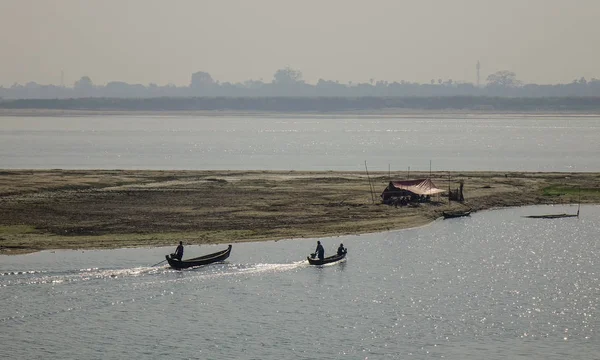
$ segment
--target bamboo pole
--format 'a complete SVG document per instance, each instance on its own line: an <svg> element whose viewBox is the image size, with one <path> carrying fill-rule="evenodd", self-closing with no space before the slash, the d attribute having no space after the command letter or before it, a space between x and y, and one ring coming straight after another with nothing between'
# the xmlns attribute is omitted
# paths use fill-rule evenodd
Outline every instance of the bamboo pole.
<svg viewBox="0 0 600 360"><path fill-rule="evenodd" d="M376 202L374 200L373 189L370 178L367 166L367 162L365 160L365 167L369 183L370 187L371 196L373 204Z"/></svg>

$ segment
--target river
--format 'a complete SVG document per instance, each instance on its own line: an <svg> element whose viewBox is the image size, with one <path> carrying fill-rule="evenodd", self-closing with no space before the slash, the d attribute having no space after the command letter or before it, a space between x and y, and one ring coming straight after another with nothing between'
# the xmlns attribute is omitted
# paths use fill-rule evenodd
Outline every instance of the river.
<svg viewBox="0 0 600 360"><path fill-rule="evenodd" d="M364 171L366 161L370 170L467 171L558 171L593 172L600 171L600 163L597 159L600 149L600 116L590 116L503 114L430 114L394 116L326 115L301 115L277 114L234 116L217 114L208 116L158 115L70 116L0 117L0 169L123 169L180 170L320 170Z"/></svg>
<svg viewBox="0 0 600 360"><path fill-rule="evenodd" d="M320 239L330 255L342 241L349 251L346 261L317 268L307 264L305 257L316 247L316 239L292 239L283 241L233 244L232 256L223 263L180 272L161 265L151 267L173 248L50 251L14 256L0 256L0 350L5 358L101 359L292 359L594 359L600 352L600 287L598 225L600 206L582 206L580 218L552 219L530 219L523 216L546 213L576 213L578 206L528 207L477 212L468 217L436 221L424 227L390 232ZM186 246L185 257L204 254L222 249L225 245Z"/></svg>

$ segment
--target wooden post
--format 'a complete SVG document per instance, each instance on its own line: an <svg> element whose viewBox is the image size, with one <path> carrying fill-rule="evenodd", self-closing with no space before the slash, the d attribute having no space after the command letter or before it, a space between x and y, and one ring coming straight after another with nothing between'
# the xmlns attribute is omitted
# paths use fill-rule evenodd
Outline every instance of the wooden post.
<svg viewBox="0 0 600 360"><path fill-rule="evenodd" d="M450 206L451 200L451 191L450 187L451 175L448 175L449 180L448 181L448 186L449 192L448 196L449 204Z"/></svg>
<svg viewBox="0 0 600 360"><path fill-rule="evenodd" d="M369 183L370 187L370 190L373 204L375 203L374 198L373 192L373 188L371 183L369 174L368 172L367 163L365 160L365 167L368 178Z"/></svg>
<svg viewBox="0 0 600 360"><path fill-rule="evenodd" d="M431 178L432 166L432 161L430 160L429 178Z"/></svg>
<svg viewBox="0 0 600 360"><path fill-rule="evenodd" d="M579 185L579 189L578 190L579 194L577 195L579 195L578 204L577 217L579 217L581 201L581 185Z"/></svg>

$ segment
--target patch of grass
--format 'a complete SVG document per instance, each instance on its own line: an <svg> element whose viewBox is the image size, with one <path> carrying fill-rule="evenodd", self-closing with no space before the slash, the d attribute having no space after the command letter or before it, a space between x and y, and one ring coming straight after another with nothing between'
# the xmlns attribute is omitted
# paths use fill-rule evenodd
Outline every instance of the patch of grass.
<svg viewBox="0 0 600 360"><path fill-rule="evenodd" d="M6 235L19 234L29 234L36 233L38 232L35 227L27 225L13 225L9 226L0 226L0 234Z"/></svg>
<svg viewBox="0 0 600 360"><path fill-rule="evenodd" d="M554 186L550 186L543 189L542 190L544 196L552 196L571 195L578 196L581 192L581 195L591 195L600 196L600 188L582 188L576 187Z"/></svg>

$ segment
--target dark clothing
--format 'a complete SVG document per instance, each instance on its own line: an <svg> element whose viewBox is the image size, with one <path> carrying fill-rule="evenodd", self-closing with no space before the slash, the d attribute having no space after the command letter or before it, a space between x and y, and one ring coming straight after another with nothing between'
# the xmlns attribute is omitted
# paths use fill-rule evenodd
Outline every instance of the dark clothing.
<svg viewBox="0 0 600 360"><path fill-rule="evenodd" d="M315 251L317 255L317 257L321 260L325 259L324 258L324 249L322 245L320 244L318 244L316 249Z"/></svg>
<svg viewBox="0 0 600 360"><path fill-rule="evenodd" d="M175 252L173 257L176 258L181 261L181 260L183 256L184 248L182 244L178 245Z"/></svg>
<svg viewBox="0 0 600 360"><path fill-rule="evenodd" d="M337 255L341 255L345 254L347 250L341 245L338 247L337 254Z"/></svg>

